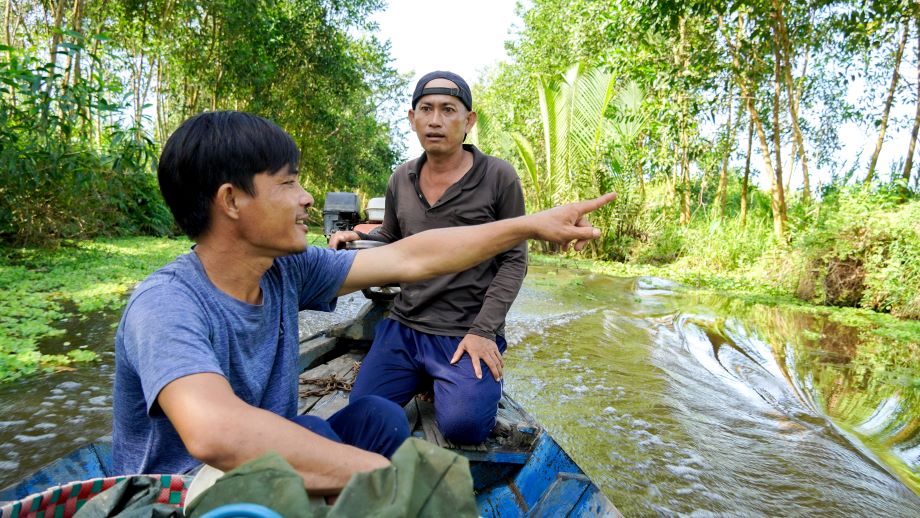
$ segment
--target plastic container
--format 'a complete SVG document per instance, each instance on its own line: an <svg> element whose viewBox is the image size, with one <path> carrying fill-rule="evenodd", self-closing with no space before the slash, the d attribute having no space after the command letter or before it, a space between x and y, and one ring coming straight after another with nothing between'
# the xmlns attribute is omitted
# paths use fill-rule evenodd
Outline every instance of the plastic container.
<svg viewBox="0 0 920 518"><path fill-rule="evenodd" d="M366 209L367 218L368 222L376 222L378 223L383 221L385 210L385 197L379 197L377 198L372 198L368 201Z"/></svg>

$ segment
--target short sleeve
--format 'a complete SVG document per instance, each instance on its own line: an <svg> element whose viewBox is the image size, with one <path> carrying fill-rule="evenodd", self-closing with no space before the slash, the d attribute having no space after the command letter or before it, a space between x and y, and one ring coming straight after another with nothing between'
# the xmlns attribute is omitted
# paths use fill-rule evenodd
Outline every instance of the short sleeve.
<svg viewBox="0 0 920 518"><path fill-rule="evenodd" d="M302 253L278 259L290 264L291 273L295 278L294 286L299 286L299 309L304 311L308 309L326 311L330 310L337 295L347 276L355 257L356 251L352 250L336 250L311 246Z"/></svg>
<svg viewBox="0 0 920 518"><path fill-rule="evenodd" d="M148 415L152 416L161 412L156 402L159 392L172 381L189 375L201 373L215 373L225 376L215 355L205 314L194 297L173 285L166 284L152 287L136 296L126 311L123 330L123 342L126 358L140 379Z"/></svg>

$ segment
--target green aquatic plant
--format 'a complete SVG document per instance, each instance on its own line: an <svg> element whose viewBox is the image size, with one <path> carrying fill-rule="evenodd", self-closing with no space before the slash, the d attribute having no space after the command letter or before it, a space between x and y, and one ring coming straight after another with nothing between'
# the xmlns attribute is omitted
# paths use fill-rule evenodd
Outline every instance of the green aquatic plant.
<svg viewBox="0 0 920 518"><path fill-rule="evenodd" d="M155 270L191 248L191 242L183 238L130 237L63 242L57 249L0 247L0 382L15 380L23 376L66 367L72 364L92 361L97 357L93 351L77 348L58 354L43 353L40 349L41 342L65 333L58 327L65 318L85 319L89 313L121 310L134 286ZM325 246L323 235L310 234L307 239L312 245Z"/></svg>
<svg viewBox="0 0 920 518"><path fill-rule="evenodd" d="M43 354L39 348L40 341L64 333L54 325L69 315L120 308L129 292L138 281L188 248L189 241L154 238L121 238L66 242L56 249L28 248L0 248L0 358L0 381L10 381L22 376L60 368L70 364L92 361L97 357L92 351L77 348L60 354Z"/></svg>

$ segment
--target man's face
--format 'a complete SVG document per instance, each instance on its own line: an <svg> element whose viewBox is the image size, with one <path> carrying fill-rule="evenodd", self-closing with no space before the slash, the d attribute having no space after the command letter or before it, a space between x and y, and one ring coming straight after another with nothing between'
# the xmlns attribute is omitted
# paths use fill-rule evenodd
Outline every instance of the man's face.
<svg viewBox="0 0 920 518"><path fill-rule="evenodd" d="M419 99L414 110L409 110L409 118L412 129L416 132L422 148L429 154L450 154L461 148L465 136L475 123L476 117L475 113L467 110L460 99L449 95L435 94L423 96ZM426 83L425 88L441 87L452 88L458 88L456 84L448 80L439 78Z"/></svg>
<svg viewBox="0 0 920 518"><path fill-rule="evenodd" d="M255 196L250 196L244 192L239 196L238 203L240 211L239 227L241 236L248 244L269 256L276 257L304 251L307 245L307 210L315 202L299 183L297 171L286 165L283 169L272 175L261 173L254 176L253 181Z"/></svg>

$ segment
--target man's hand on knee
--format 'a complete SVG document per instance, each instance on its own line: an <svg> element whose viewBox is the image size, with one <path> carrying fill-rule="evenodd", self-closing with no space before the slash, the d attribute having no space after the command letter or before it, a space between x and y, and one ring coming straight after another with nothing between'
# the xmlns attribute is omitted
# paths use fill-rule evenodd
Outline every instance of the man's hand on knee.
<svg viewBox="0 0 920 518"><path fill-rule="evenodd" d="M475 375L478 379L482 379L482 371L480 361L484 362L488 367L496 381L502 381L504 363L501 354L495 341L472 334L467 334L459 344L450 362L451 364L455 364L462 358L464 351L470 356Z"/></svg>

